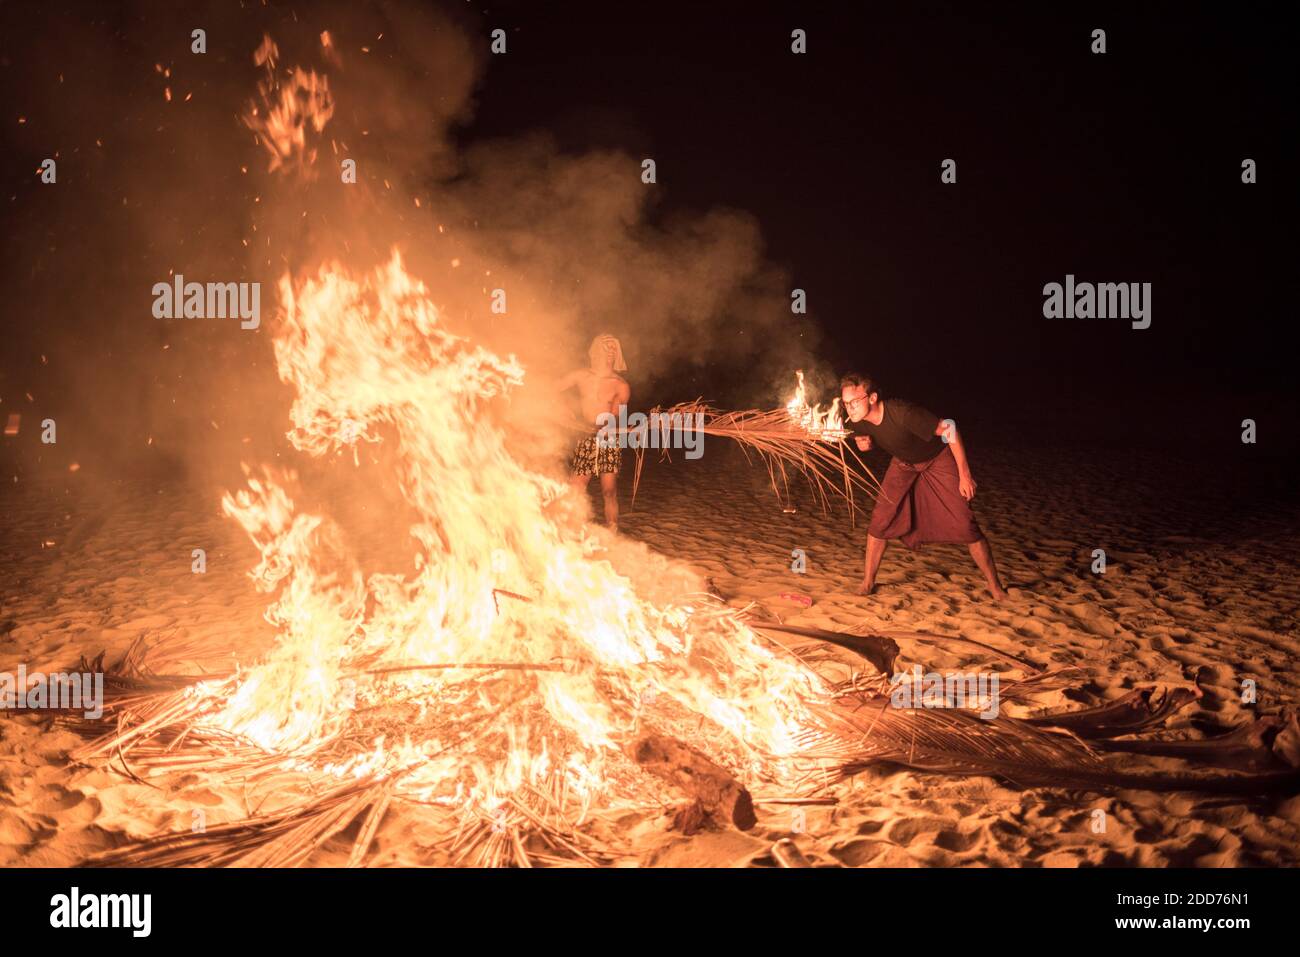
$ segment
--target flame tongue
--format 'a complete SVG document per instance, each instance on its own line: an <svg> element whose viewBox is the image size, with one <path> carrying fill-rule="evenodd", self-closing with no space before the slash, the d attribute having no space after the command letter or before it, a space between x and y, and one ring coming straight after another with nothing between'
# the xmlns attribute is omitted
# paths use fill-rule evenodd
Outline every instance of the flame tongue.
<svg viewBox="0 0 1300 957"><path fill-rule="evenodd" d="M289 437L296 448L315 457L350 448L355 441L394 442L400 491L416 517L408 532L417 552L415 575L375 574L364 580L336 526L325 517L297 513L285 487L292 477L250 473L248 488L224 499L225 511L243 525L262 554L252 577L265 590L281 590L267 617L280 628L280 643L264 662L250 670L217 717L217 725L273 750L312 750L346 727L352 740L375 714L404 714L398 742L382 738L342 754L330 767L343 774L416 766L408 780L431 796L491 805L513 789L559 775L565 787L587 798L616 788L605 764L639 720L677 723L697 744L748 775L779 776L807 719L801 701L815 693L809 673L771 652L731 615L696 611L675 598L699 587L690 574L659 559L625 560L632 546L601 547L569 507L564 483L526 469L507 454L505 437L489 416L486 402L522 381L523 370L513 358L502 358L445 331L426 289L395 256L371 275L357 277L333 263L302 283L281 282L282 311L274 342L279 374L295 391Z"/></svg>
<svg viewBox="0 0 1300 957"><path fill-rule="evenodd" d="M798 369L796 373L798 385L795 394L786 405L790 420L796 425L819 439L831 442L841 441L849 434L844 428L842 411L839 397L835 398L827 410L822 411L820 403L810 407L807 402L804 372Z"/></svg>

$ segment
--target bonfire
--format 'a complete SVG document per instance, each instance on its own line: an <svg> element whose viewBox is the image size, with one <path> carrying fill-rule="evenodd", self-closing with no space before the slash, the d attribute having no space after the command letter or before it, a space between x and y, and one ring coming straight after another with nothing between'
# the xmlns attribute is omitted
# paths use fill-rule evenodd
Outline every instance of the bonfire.
<svg viewBox="0 0 1300 957"><path fill-rule="evenodd" d="M1002 685L1004 701L1026 701L1071 679L954 635L834 633L787 624L757 606L734 605L683 565L659 558L631 560L620 540L588 525L560 476L535 472L516 461L489 408L526 377L521 364L449 331L430 291L397 254L370 272L334 260L281 280L272 334L278 373L292 391L288 438L304 459L354 454L364 444L386 445L392 469L364 481L393 481L412 519L403 532L414 556L409 570L364 573L337 519L298 507L294 470L246 465L247 483L221 503L259 550L252 583L273 598L266 612L279 641L261 660L228 675L160 675L174 649L137 646L111 668L103 718L65 718L89 739L74 756L165 787L169 776L202 771L234 783L263 782L298 798L249 819L145 839L94 860L100 864L299 865L349 827L350 863L363 865L389 808L397 801L420 807L438 833L443 861L475 865L606 864L630 859L609 823L626 808L662 807L667 828L752 827L763 803L826 802L836 782L882 760L931 772L996 774L1020 783L1253 791L1295 785L1296 771L1272 758L1291 754L1297 734L1294 717L1259 723L1241 750L1204 748L1191 756L1248 770L1218 777L1119 772L1098 753L1105 748L1176 755L1167 742L1114 741L1156 728L1195 694L1148 689L1094 712L985 720L970 709L893 708L889 692L901 646L961 646L1023 676ZM666 411L701 415L704 434L734 442L765 464L778 495L789 498L791 478L804 477L823 506L874 496L879 486L848 440L838 403L809 405L802 373L793 399L775 410L723 411L696 401ZM246 121L267 146L272 170L302 173L312 165L311 131L321 132L334 110L326 78L300 70L277 74L273 42L257 51L267 76ZM854 654L862 669L832 680L823 666L829 645Z"/></svg>
<svg viewBox="0 0 1300 957"><path fill-rule="evenodd" d="M1027 677L1002 685L1004 702L1063 687L1069 672L1045 672L984 645L951 636L835 633L764 619L760 609L733 606L673 563L620 569L618 549L565 504L566 484L517 464L483 407L522 381L521 367L445 330L427 289L396 256L362 277L333 262L308 279L282 281L274 344L279 373L294 390L289 438L304 456L336 455L360 441L395 444L399 490L417 518L407 531L416 551L413 574L361 574L333 520L298 510L288 489L294 476L249 468L247 488L226 496L223 507L247 532L262 556L251 576L258 587L277 596L266 615L279 629L278 645L253 667L215 679L160 678L142 670L138 656L118 666L104 718L78 725L96 738L75 756L82 761L119 761L133 775L205 770L246 780L284 776L305 799L287 810L194 834L168 835L108 854L99 863L288 865L306 862L321 845L358 820L352 861L360 864L391 801L421 804L441 823L448 862L479 864L611 863L629 853L584 826L629 808L659 804L684 831L708 826L753 827L756 802L820 801L817 792L879 760L935 771L1000 774L1021 783L1247 790L1295 781L1294 769L1214 779L1118 772L1082 741L1151 729L1195 694L1151 692L1092 714L983 720L975 711L893 707L889 689L902 641L964 644L1019 668ZM868 486L825 433L827 423L778 411L706 414L705 432L730 437L768 462L774 477L797 470L826 494ZM856 653L870 668L838 682L817 668L825 643ZM1266 764L1275 736L1282 754L1296 729L1276 721L1252 752Z"/></svg>
<svg viewBox="0 0 1300 957"><path fill-rule="evenodd" d="M425 287L395 256L380 269L359 278L333 262L305 281L282 280L274 344L279 373L294 390L289 439L304 456L328 456L367 441L396 446L397 484L416 518L408 532L416 553L414 574L362 574L329 516L299 513L290 493L294 475L249 467L248 487L224 498L224 510L246 530L262 556L251 574L256 586L278 596L266 613L281 635L275 650L250 669L142 702L124 703L115 731L83 752L89 760L132 750L132 767L170 769L190 761L189 751L207 749L213 764L306 774L317 788L366 780L384 793L451 811L457 831L484 838L485 848L466 838L479 863L520 856L519 830L538 825L576 850L572 829L593 808L642 803L664 790L646 783L643 766L659 764L667 779L689 766L729 779L791 786L800 773L798 740L818 724L807 705L828 699L829 689L817 675L745 626L742 615L697 590L684 570L653 569L653 578L682 590L650 601L634 576L618 571L598 536L565 505L566 483L519 466L483 407L522 381L522 367L446 331ZM778 437L760 429L749 442L770 460L804 467L794 448L820 441L794 426ZM698 796L701 814L718 810L716 797Z"/></svg>

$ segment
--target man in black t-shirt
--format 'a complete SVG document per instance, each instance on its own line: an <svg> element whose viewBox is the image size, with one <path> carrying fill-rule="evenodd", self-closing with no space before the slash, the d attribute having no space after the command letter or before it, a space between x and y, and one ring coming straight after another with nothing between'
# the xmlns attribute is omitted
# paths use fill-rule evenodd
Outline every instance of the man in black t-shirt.
<svg viewBox="0 0 1300 957"><path fill-rule="evenodd" d="M880 495L873 510L867 536L864 579L859 593L871 594L888 539L899 538L910 548L929 542L965 543L996 601L1007 597L1000 581L991 549L968 505L976 490L962 442L951 419L942 420L923 407L899 398L881 399L870 377L851 372L841 380L841 398L859 449L881 448L893 457L883 480Z"/></svg>

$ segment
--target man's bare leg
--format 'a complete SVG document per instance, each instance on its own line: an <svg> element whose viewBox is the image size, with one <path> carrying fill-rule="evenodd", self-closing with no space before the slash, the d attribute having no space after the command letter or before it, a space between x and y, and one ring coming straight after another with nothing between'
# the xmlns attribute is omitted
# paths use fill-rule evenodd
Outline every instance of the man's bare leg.
<svg viewBox="0 0 1300 957"><path fill-rule="evenodd" d="M590 475L578 474L574 473L569 476L568 482L571 488L576 492L581 495L583 500L586 501L586 489L590 479Z"/></svg>
<svg viewBox="0 0 1300 957"><path fill-rule="evenodd" d="M617 491L617 473L603 473L600 477L606 524L611 531L617 532L619 514Z"/></svg>
<svg viewBox="0 0 1300 957"><path fill-rule="evenodd" d="M991 548L986 538L981 539L968 545L972 557L979 568L984 575L990 591L996 600L1003 600L1008 597L1000 581Z"/></svg>
<svg viewBox="0 0 1300 957"><path fill-rule="evenodd" d="M870 595L874 589L876 575L888 541L868 534L865 554L865 570L864 579L859 589L859 594Z"/></svg>

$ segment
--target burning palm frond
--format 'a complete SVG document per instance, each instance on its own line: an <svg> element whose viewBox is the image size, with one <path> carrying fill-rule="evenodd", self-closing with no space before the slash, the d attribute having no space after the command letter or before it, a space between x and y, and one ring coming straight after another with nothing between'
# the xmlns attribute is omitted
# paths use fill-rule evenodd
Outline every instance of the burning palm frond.
<svg viewBox="0 0 1300 957"><path fill-rule="evenodd" d="M827 425L822 421L810 426L787 408L772 410L721 411L699 400L652 411L659 421L683 422L681 427L736 442L748 457L752 451L767 468L773 490L784 504L790 500L790 479L792 474L800 474L807 480L822 510L828 510L830 497L839 494L849 503L850 515L856 519L858 493L873 499L879 494L880 484L848 439L850 433L836 425ZM643 444L636 449L636 465L633 487L634 501L646 450ZM666 446L662 455L669 456Z"/></svg>

